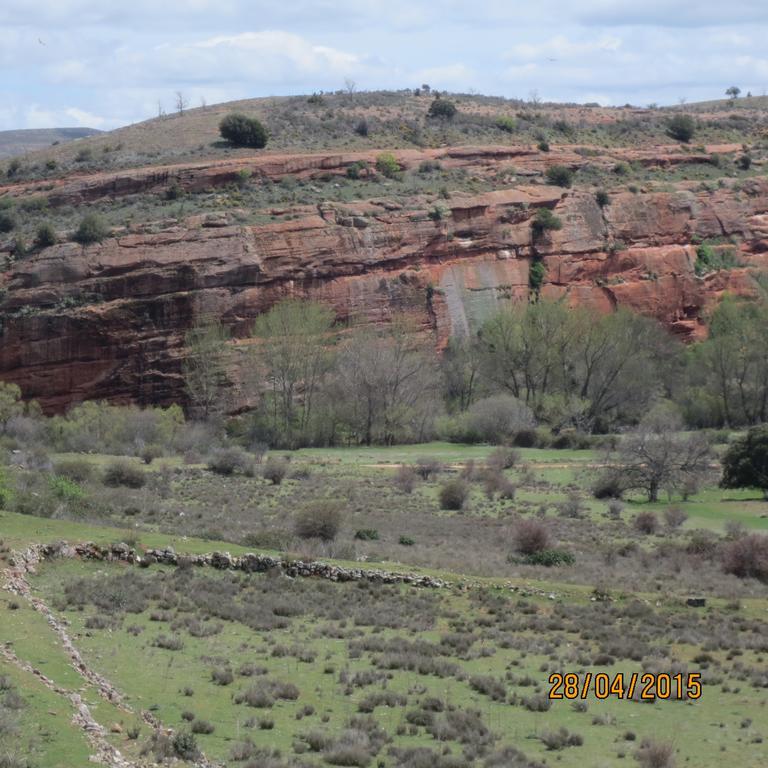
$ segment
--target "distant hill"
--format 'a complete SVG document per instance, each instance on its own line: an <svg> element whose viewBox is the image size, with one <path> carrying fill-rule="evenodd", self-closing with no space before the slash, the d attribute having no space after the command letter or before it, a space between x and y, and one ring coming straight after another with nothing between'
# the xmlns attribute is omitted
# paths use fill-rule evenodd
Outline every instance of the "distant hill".
<svg viewBox="0 0 768 768"><path fill-rule="evenodd" d="M0 131L0 159L23 154L28 152L46 148L55 143L63 143L100 134L100 130L84 127L76 127L72 128L28 129Z"/></svg>

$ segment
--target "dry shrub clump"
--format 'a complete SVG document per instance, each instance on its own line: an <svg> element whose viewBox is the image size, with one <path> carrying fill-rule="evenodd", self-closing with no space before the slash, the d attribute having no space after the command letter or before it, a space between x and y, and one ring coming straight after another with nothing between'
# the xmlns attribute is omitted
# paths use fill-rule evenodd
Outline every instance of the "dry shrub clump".
<svg viewBox="0 0 768 768"><path fill-rule="evenodd" d="M768 536L756 534L744 535L728 544L724 550L723 559L724 570L741 578L752 577L768 584Z"/></svg>
<svg viewBox="0 0 768 768"><path fill-rule="evenodd" d="M446 510L453 510L457 511L463 509L469 494L469 484L460 478L453 478L444 483L439 492L439 500L441 509Z"/></svg>
<svg viewBox="0 0 768 768"><path fill-rule="evenodd" d="M343 513L342 505L337 500L327 499L313 502L306 505L297 513L294 529L297 536L306 539L316 538L325 541L331 541L335 539L341 526Z"/></svg>
<svg viewBox="0 0 768 768"><path fill-rule="evenodd" d="M542 523L536 520L525 519L518 522L515 527L513 533L514 540L517 551L524 555L531 555L545 550L549 548L551 541L549 532L546 526Z"/></svg>

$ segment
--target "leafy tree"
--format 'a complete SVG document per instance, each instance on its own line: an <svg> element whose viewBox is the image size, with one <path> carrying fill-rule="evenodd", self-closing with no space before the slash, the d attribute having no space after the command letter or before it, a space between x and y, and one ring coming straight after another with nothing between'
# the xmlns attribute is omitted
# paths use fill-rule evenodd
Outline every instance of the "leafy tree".
<svg viewBox="0 0 768 768"><path fill-rule="evenodd" d="M531 264L529 270L529 287L532 292L538 296L546 275L546 267L541 259L534 259Z"/></svg>
<svg viewBox="0 0 768 768"><path fill-rule="evenodd" d="M447 120L451 120L457 113L457 109L454 103L448 100L437 97L431 104L428 111L428 118L438 118Z"/></svg>
<svg viewBox="0 0 768 768"><path fill-rule="evenodd" d="M228 383L226 361L229 330L214 320L203 320L188 331L185 337L185 345L187 352L182 365L185 387L196 417L206 420L221 412L223 404L223 392Z"/></svg>
<svg viewBox="0 0 768 768"><path fill-rule="evenodd" d="M745 435L732 443L723 458L723 475L720 485L724 488L755 488L760 489L768 501L768 426L752 427Z"/></svg>
<svg viewBox="0 0 768 768"><path fill-rule="evenodd" d="M693 137L695 133L695 124L694 120L690 115L684 114L676 114L667 122L667 133L671 138L684 143L688 143Z"/></svg>
<svg viewBox="0 0 768 768"><path fill-rule="evenodd" d="M573 179L573 171L565 165L558 164L550 166L545 173L548 183L554 185L568 188L572 185Z"/></svg>
<svg viewBox="0 0 768 768"><path fill-rule="evenodd" d="M73 236L74 241L84 245L100 242L110 235L110 229L104 221L98 214L90 213L83 218Z"/></svg>
<svg viewBox="0 0 768 768"><path fill-rule="evenodd" d="M218 126L221 137L236 146L244 147L261 148L266 146L268 138L266 130L259 120L239 113L231 113L223 118Z"/></svg>
<svg viewBox="0 0 768 768"><path fill-rule="evenodd" d="M13 418L23 414L24 410L24 404L21 398L21 390L16 384L0 381L0 432L4 432L9 421Z"/></svg>
<svg viewBox="0 0 768 768"><path fill-rule="evenodd" d="M289 299L276 305L267 313L258 318L253 329L253 358L252 375L257 382L267 381L267 400L274 433L281 436L284 444L293 445L306 437L309 431L317 394L324 378L332 367L332 354L328 344L335 317L333 310L321 303Z"/></svg>
<svg viewBox="0 0 768 768"><path fill-rule="evenodd" d="M728 88L725 92L727 96L734 100L737 99L741 92L741 89L737 86L733 85Z"/></svg>

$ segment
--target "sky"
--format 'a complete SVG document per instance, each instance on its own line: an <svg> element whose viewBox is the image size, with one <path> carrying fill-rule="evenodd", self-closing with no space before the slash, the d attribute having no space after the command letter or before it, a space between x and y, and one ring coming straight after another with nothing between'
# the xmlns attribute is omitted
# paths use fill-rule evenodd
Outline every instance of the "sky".
<svg viewBox="0 0 768 768"><path fill-rule="evenodd" d="M573 0L281 0L130 0L0 0L0 129L76 126L110 129L156 116L160 107L172 112L175 92L181 91L191 106L252 97L338 90L351 79L359 90L414 88L425 82L440 90L529 98L533 92L547 101L596 102L607 105L691 102L721 97L731 84L759 96L768 92L768 3L764 0Z"/></svg>

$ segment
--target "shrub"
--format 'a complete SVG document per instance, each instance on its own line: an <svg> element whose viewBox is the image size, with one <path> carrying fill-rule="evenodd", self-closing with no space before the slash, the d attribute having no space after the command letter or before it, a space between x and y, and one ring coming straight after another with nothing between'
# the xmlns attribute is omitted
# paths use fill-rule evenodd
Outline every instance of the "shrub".
<svg viewBox="0 0 768 768"><path fill-rule="evenodd" d="M369 134L369 126L367 120L364 118L357 122L354 130L359 136L363 137L367 137Z"/></svg>
<svg viewBox="0 0 768 768"><path fill-rule="evenodd" d="M595 195L595 200L597 204L600 208L604 208L610 204L610 197L608 193L604 190L598 190Z"/></svg>
<svg viewBox="0 0 768 768"><path fill-rule="evenodd" d="M597 499L604 499L609 498L616 499L620 499L625 490L624 484L619 473L615 471L607 471L598 476L592 487L592 495Z"/></svg>
<svg viewBox="0 0 768 768"><path fill-rule="evenodd" d="M549 208L539 208L531 222L531 226L534 237L541 237L546 231L560 230L562 227L562 221Z"/></svg>
<svg viewBox="0 0 768 768"><path fill-rule="evenodd" d="M693 119L690 115L682 114L677 114L668 121L666 131L667 135L676 140L685 143L689 142L693 137L695 133L695 124Z"/></svg>
<svg viewBox="0 0 768 768"><path fill-rule="evenodd" d="M258 148L264 148L267 143L267 134L266 130L259 120L239 113L233 113L224 117L219 124L219 131L221 136L235 146Z"/></svg>
<svg viewBox="0 0 768 768"><path fill-rule="evenodd" d="M535 447L539 441L539 437L535 429L522 429L516 433L512 441L514 446L522 448L526 448Z"/></svg>
<svg viewBox="0 0 768 768"><path fill-rule="evenodd" d="M9 211L0 211L0 233L8 233L16 229L17 223L15 216Z"/></svg>
<svg viewBox="0 0 768 768"><path fill-rule="evenodd" d="M360 529L356 531L354 538L358 540L367 540L365 541L378 540L379 538L379 534L377 529Z"/></svg>
<svg viewBox="0 0 768 768"><path fill-rule="evenodd" d="M253 458L246 452L238 447L227 447L215 450L209 458L207 462L207 468L216 474L224 476L232 476L237 470L245 475L253 475Z"/></svg>
<svg viewBox="0 0 768 768"><path fill-rule="evenodd" d="M55 471L56 475L67 478L76 482L81 483L90 480L93 475L93 465L85 459L72 458L74 459L63 459L55 463Z"/></svg>
<svg viewBox="0 0 768 768"><path fill-rule="evenodd" d="M510 469L519 464L521 457L520 452L512 448L500 446L493 450L487 458L486 462L489 468L496 471Z"/></svg>
<svg viewBox="0 0 768 768"><path fill-rule="evenodd" d="M155 444L148 444L141 449L140 453L140 457L145 464L149 465L156 459L162 457L164 453L162 446Z"/></svg>
<svg viewBox="0 0 768 768"><path fill-rule="evenodd" d="M665 523L669 529L676 529L681 527L688 518L688 514L679 507L671 507L665 510L664 515Z"/></svg>
<svg viewBox="0 0 768 768"><path fill-rule="evenodd" d="M513 534L516 550L522 554L527 555L532 555L546 549L550 546L550 535L546 526L537 520L525 519L518 522L514 527Z"/></svg>
<svg viewBox="0 0 768 768"><path fill-rule="evenodd" d="M551 567L562 565L572 565L575 561L574 556L569 552L563 550L551 549L546 549L526 556L525 561L527 564Z"/></svg>
<svg viewBox="0 0 768 768"><path fill-rule="evenodd" d="M550 146L549 142L545 139L541 139L537 144L537 148L542 152L550 152Z"/></svg>
<svg viewBox="0 0 768 768"><path fill-rule="evenodd" d="M146 476L143 470L135 465L127 459L118 459L109 463L105 469L103 480L105 485L113 487L123 486L136 489L144 486L146 482Z"/></svg>
<svg viewBox="0 0 768 768"><path fill-rule="evenodd" d="M346 174L349 179L356 180L360 178L363 173L367 170L367 166L364 162L356 161L347 167Z"/></svg>
<svg viewBox="0 0 768 768"><path fill-rule="evenodd" d="M387 178L395 178L399 175L401 168L395 157L390 153L382 153L376 157L376 170Z"/></svg>
<svg viewBox="0 0 768 768"><path fill-rule="evenodd" d="M571 169L564 165L557 164L549 167L545 173L546 178L549 184L567 188L572 185L574 173Z"/></svg>
<svg viewBox="0 0 768 768"><path fill-rule="evenodd" d="M519 430L531 427L534 423L533 413L529 407L519 399L507 394L497 394L477 401L471 405L464 418L466 437L472 439L467 442L479 442L500 443L510 440Z"/></svg>
<svg viewBox="0 0 768 768"><path fill-rule="evenodd" d="M428 480L433 476L438 474L441 470L442 466L438 460L430 457L421 457L417 459L415 471L424 481Z"/></svg>
<svg viewBox="0 0 768 768"><path fill-rule="evenodd" d="M580 735L570 733L566 728L562 727L556 731L548 731L543 733L539 738L548 750L561 750L567 747L579 746L583 746L583 739Z"/></svg>
<svg viewBox="0 0 768 768"><path fill-rule="evenodd" d="M644 768L674 768L675 762L674 756L675 750L673 744L666 742L657 742L645 740L635 756L639 764Z"/></svg>
<svg viewBox="0 0 768 768"><path fill-rule="evenodd" d="M342 507L339 501L329 499L312 502L304 506L297 514L294 527L296 535L304 539L317 538L326 541L334 540L342 523Z"/></svg>
<svg viewBox="0 0 768 768"><path fill-rule="evenodd" d="M229 685L233 682L234 678L232 670L228 667L216 667L211 672L211 678L214 683L221 686L225 686Z"/></svg>
<svg viewBox="0 0 768 768"><path fill-rule="evenodd" d="M415 545L415 540L412 538L404 535L399 537L398 542L400 545L407 546L411 546Z"/></svg>
<svg viewBox="0 0 768 768"><path fill-rule="evenodd" d="M440 508L444 510L459 510L463 509L469 494L469 487L467 483L460 478L453 478L444 483L438 494L439 498Z"/></svg>
<svg viewBox="0 0 768 768"><path fill-rule="evenodd" d="M450 120L456 115L457 109L453 102L440 98L436 98L430 105L427 115L430 118L436 118Z"/></svg>
<svg viewBox="0 0 768 768"><path fill-rule="evenodd" d="M654 534L658 531L659 525L658 519L655 513L650 511L645 511L637 514L633 521L633 526L637 531L646 535L650 535Z"/></svg>
<svg viewBox="0 0 768 768"><path fill-rule="evenodd" d="M288 463L285 459L269 458L265 463L262 469L262 474L264 478L268 480L274 485L280 485L287 474L288 468Z"/></svg>
<svg viewBox="0 0 768 768"><path fill-rule="evenodd" d="M191 729L192 733L197 734L212 734L215 729L214 725L208 721L198 719L193 721L191 725Z"/></svg>
<svg viewBox="0 0 768 768"><path fill-rule="evenodd" d="M40 248L50 247L56 243L56 231L50 223L44 222L38 226L35 237L34 242L35 247Z"/></svg>
<svg viewBox="0 0 768 768"><path fill-rule="evenodd" d="M498 117L495 123L497 129L509 133L514 133L516 130L516 122L513 118L506 116Z"/></svg>
<svg viewBox="0 0 768 768"><path fill-rule="evenodd" d="M100 216L94 213L86 215L81 221L73 236L74 241L84 245L100 242L110 235L110 229Z"/></svg>
<svg viewBox="0 0 768 768"><path fill-rule="evenodd" d="M546 277L546 268L542 260L536 258L531 264L529 270L529 288L537 294L540 290Z"/></svg>
<svg viewBox="0 0 768 768"><path fill-rule="evenodd" d="M394 483L397 488L403 492L409 494L413 491L417 477L416 471L412 467L404 465L400 465L396 471L394 479Z"/></svg>
<svg viewBox="0 0 768 768"><path fill-rule="evenodd" d="M749 155L745 154L740 156L736 162L739 169L746 171L750 169L752 163L752 159Z"/></svg>
<svg viewBox="0 0 768 768"><path fill-rule="evenodd" d="M179 731L173 736L172 743L173 750L176 756L184 760L196 760L200 754L194 734L187 731Z"/></svg>
<svg viewBox="0 0 768 768"><path fill-rule="evenodd" d="M582 517L585 510L585 508L579 496L575 493L571 493L566 500L557 504L558 511L560 516L568 518L577 519Z"/></svg>
<svg viewBox="0 0 768 768"><path fill-rule="evenodd" d="M740 578L752 577L768 584L768 536L756 534L751 534L742 537L728 544L725 548L723 566L725 571L735 575Z"/></svg>

